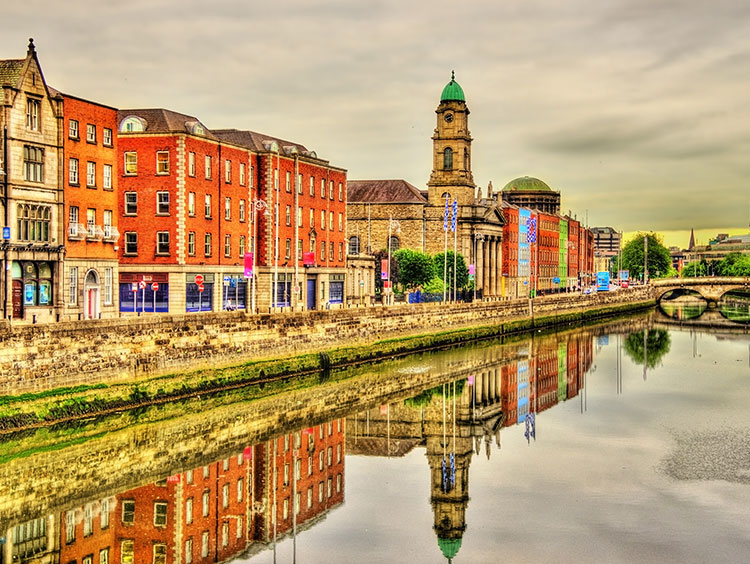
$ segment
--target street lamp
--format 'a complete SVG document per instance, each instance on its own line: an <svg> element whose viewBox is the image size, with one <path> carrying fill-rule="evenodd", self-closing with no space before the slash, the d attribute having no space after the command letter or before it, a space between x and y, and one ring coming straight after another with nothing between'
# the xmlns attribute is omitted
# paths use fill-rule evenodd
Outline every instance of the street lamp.
<svg viewBox="0 0 750 564"><path fill-rule="evenodd" d="M481 233L475 233L474 236L475 245L474 254L474 290L473 301L476 301L476 289L478 281L478 271L477 267L478 261L478 242L484 242L485 236Z"/></svg>
<svg viewBox="0 0 750 564"><path fill-rule="evenodd" d="M250 208L253 214L254 229L252 263L252 287L251 291L252 299L252 312L256 314L256 280L257 276L256 267L256 259L258 244L258 227L256 213L262 210L265 210L264 217L267 218L270 214L267 202L261 199L257 199L250 202Z"/></svg>
<svg viewBox="0 0 750 564"><path fill-rule="evenodd" d="M387 303L392 304L392 291L393 293L391 270L392 272L391 263L392 230L394 230L398 233L400 233L400 225L398 221L393 219L391 215L389 215L388 234L388 274L387 278L389 285L387 296Z"/></svg>

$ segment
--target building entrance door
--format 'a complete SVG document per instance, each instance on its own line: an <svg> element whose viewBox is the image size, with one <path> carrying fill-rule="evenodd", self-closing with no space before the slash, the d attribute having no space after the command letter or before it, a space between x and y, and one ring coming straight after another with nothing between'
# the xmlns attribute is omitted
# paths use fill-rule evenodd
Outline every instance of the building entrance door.
<svg viewBox="0 0 750 564"><path fill-rule="evenodd" d="M88 288L86 295L86 319L93 319L98 317L98 289L94 288Z"/></svg>
<svg viewBox="0 0 750 564"><path fill-rule="evenodd" d="M23 284L22 280L13 280L12 285L12 304L13 306L12 315L14 319L22 319L24 314L23 303Z"/></svg>
<svg viewBox="0 0 750 564"><path fill-rule="evenodd" d="M316 305L316 282L314 278L308 278L307 283L307 309L311 310L315 309Z"/></svg>

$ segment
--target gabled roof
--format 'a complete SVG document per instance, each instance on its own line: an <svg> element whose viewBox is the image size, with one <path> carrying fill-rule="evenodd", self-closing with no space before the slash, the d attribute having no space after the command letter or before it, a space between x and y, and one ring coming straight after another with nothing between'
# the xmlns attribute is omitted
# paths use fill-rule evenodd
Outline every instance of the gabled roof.
<svg viewBox="0 0 750 564"><path fill-rule="evenodd" d="M118 124L124 119L131 116L135 116L142 119L146 122L145 133L194 133L190 125L200 124L205 132L201 135L210 139L216 139L214 135L195 117L162 108L154 109L126 109L118 111Z"/></svg>
<svg viewBox="0 0 750 564"><path fill-rule="evenodd" d="M393 179L389 180L347 180L347 202L392 203L417 203L422 204L427 203L427 199L423 193L414 186L402 179Z"/></svg>
<svg viewBox="0 0 750 564"><path fill-rule="evenodd" d="M0 85L9 84L14 87L18 86L18 83L24 67L25 59L10 59L8 60L0 60Z"/></svg>
<svg viewBox="0 0 750 564"><path fill-rule="evenodd" d="M212 130L212 132L218 138L231 143L259 152L268 151L268 144L275 142L282 154L290 154L285 149L294 147L298 153L315 158L318 158L315 154L299 143L284 140L264 134L247 130L229 129Z"/></svg>

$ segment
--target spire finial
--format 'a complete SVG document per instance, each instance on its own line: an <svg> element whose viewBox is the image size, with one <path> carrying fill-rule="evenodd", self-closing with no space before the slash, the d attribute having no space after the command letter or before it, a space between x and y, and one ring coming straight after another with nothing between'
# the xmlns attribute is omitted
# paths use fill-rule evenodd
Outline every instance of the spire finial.
<svg viewBox="0 0 750 564"><path fill-rule="evenodd" d="M34 40L33 38L29 38L28 53L31 54L35 52Z"/></svg>
<svg viewBox="0 0 750 564"><path fill-rule="evenodd" d="M455 81L455 72L456 71L452 70L451 79L452 82Z"/></svg>

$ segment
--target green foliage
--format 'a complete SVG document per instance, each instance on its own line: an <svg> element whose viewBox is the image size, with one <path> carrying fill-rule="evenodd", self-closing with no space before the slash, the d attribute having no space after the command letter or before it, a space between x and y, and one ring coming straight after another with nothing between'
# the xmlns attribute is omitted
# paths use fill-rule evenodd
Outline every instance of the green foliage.
<svg viewBox="0 0 750 564"><path fill-rule="evenodd" d="M468 269L464 257L460 254L456 254L456 287L459 289L465 289L468 283ZM447 276L445 282L449 288L453 288L454 272L454 255L453 251L447 251ZM444 273L444 262L446 255L445 253L437 253L433 259L437 276L442 280Z"/></svg>
<svg viewBox="0 0 750 564"><path fill-rule="evenodd" d="M743 254L736 252L729 254L722 259L717 261L708 261L705 259L687 264L682 270L681 277L710 276L736 277L750 276L750 255Z"/></svg>
<svg viewBox="0 0 750 564"><path fill-rule="evenodd" d="M410 249L399 249L393 256L398 266L399 279L399 283L409 290L414 289L419 286L425 286L435 275L435 266L432 258L429 254Z"/></svg>
<svg viewBox="0 0 750 564"><path fill-rule="evenodd" d="M625 341L624 346L626 353L638 364L644 365L648 368L653 368L659 364L663 356L669 352L671 345L671 341L668 331L661 329L653 329L651 330L641 331L629 334Z"/></svg>
<svg viewBox="0 0 750 564"><path fill-rule="evenodd" d="M661 236L654 233L638 233L635 237L626 243L622 250L622 269L629 271L631 279L642 279L644 267L644 238L648 237L647 263L649 278L672 276L671 257L669 251L661 242Z"/></svg>

